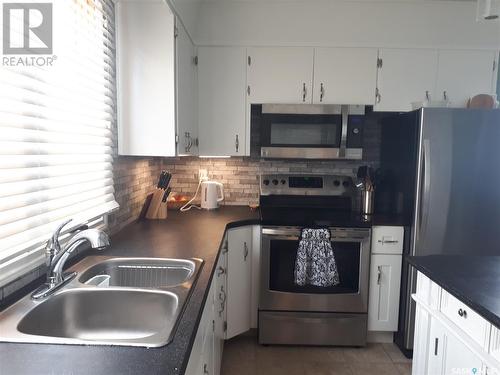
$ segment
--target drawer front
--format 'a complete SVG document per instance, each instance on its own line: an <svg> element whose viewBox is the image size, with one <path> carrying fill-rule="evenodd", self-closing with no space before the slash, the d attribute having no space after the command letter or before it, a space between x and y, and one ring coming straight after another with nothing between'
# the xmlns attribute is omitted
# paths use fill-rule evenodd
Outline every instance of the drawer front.
<svg viewBox="0 0 500 375"><path fill-rule="evenodd" d="M442 289L441 312L461 329L464 333L468 335L482 347L487 350L489 345L489 341L491 326L492 325L469 307L446 291Z"/></svg>
<svg viewBox="0 0 500 375"><path fill-rule="evenodd" d="M399 226L374 226L372 229L372 254L402 254L403 250L404 228Z"/></svg>

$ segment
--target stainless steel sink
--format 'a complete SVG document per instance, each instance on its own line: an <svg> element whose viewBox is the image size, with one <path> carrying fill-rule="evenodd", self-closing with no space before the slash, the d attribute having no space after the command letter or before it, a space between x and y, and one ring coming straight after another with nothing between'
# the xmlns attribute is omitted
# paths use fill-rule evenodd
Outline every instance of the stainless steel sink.
<svg viewBox="0 0 500 375"><path fill-rule="evenodd" d="M0 313L0 341L11 342L101 345L111 345L157 347L165 345L171 340L187 299L203 262L198 259L138 258L115 258L94 256L85 259L69 270L78 272L79 276L52 295L42 300L34 300L28 295L4 311Z"/></svg>
<svg viewBox="0 0 500 375"><path fill-rule="evenodd" d="M87 343L114 344L127 343L127 345L135 345L148 344L155 347L159 343L167 341L174 325L179 306L179 298L172 292L142 291L123 289L70 289L57 294L41 303L29 312L20 322L17 328L21 332L28 335L62 338L69 340L65 343Z"/></svg>
<svg viewBox="0 0 500 375"><path fill-rule="evenodd" d="M189 280L193 277L198 262L197 260L181 259L155 258L115 258L104 261L89 268L79 277L79 281L90 285L103 286L135 287L144 288L162 288L175 286L183 283Z"/></svg>

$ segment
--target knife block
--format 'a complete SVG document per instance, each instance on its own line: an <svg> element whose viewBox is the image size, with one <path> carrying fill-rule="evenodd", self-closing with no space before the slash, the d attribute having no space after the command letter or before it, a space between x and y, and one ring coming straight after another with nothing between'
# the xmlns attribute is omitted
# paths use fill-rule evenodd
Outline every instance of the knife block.
<svg viewBox="0 0 500 375"><path fill-rule="evenodd" d="M145 215L146 219L167 219L167 202L162 202L162 199L165 193L163 189L156 188L154 192L152 197L147 211Z"/></svg>

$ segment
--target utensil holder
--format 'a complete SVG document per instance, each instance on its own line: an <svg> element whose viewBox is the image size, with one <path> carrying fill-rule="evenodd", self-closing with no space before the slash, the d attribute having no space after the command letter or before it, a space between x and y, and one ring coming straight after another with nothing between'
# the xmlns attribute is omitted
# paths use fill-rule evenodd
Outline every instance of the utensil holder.
<svg viewBox="0 0 500 375"><path fill-rule="evenodd" d="M367 214L365 215L373 214L374 206L374 192L372 191L363 190L362 193L362 197L361 206L362 214Z"/></svg>

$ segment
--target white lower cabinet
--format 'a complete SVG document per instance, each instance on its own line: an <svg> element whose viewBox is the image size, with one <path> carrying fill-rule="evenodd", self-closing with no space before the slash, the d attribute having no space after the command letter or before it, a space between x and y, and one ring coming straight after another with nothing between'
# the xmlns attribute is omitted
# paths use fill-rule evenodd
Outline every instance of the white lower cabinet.
<svg viewBox="0 0 500 375"><path fill-rule="evenodd" d="M370 287L369 298L368 331L397 331L398 327L399 302L402 259L402 255L395 255L377 254L371 256Z"/></svg>
<svg viewBox="0 0 500 375"><path fill-rule="evenodd" d="M248 331L251 325L252 310L251 303L253 293L252 280L252 240L256 229L252 226L246 226L228 230L223 242L208 295L206 301L185 374L190 375L220 375L223 349L223 341Z"/></svg>
<svg viewBox="0 0 500 375"><path fill-rule="evenodd" d="M215 374L214 369L216 368L214 354L215 321L214 306L214 301L215 283L212 283L205 305L193 346L191 352L185 375L202 375Z"/></svg>
<svg viewBox="0 0 500 375"><path fill-rule="evenodd" d="M398 330L399 307L403 244L404 228L397 226L374 226L372 233L371 257L369 291L368 322L368 330L382 332L394 332Z"/></svg>
<svg viewBox="0 0 500 375"><path fill-rule="evenodd" d="M252 227L248 226L234 229L228 230L227 277L227 321L226 340L249 330L251 323L251 270L252 258L251 254L252 242Z"/></svg>
<svg viewBox="0 0 500 375"><path fill-rule="evenodd" d="M490 323L455 298L448 295L448 292L418 272L417 292L413 297L417 303L416 312L413 361L412 370L412 375L451 375L458 374L491 375L499 373L500 363L492 350L495 328L492 328ZM459 311L467 307L468 314L464 321L470 316L473 321L465 323L451 318L449 312L456 307ZM433 301L433 296L440 296L437 305ZM477 339L478 334L484 335L484 343L482 338L480 343ZM453 298L452 303L449 298Z"/></svg>
<svg viewBox="0 0 500 375"><path fill-rule="evenodd" d="M427 373L434 375L463 374L483 374L483 364L480 357L474 353L471 349L460 340L438 320L431 317L430 322L430 327L428 347L428 364Z"/></svg>

